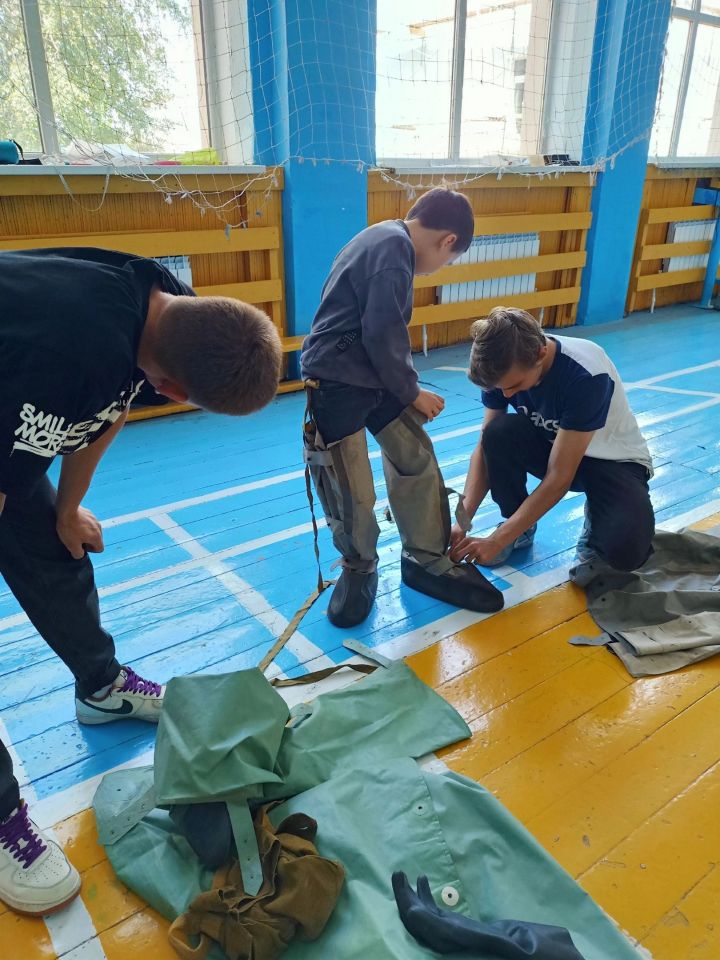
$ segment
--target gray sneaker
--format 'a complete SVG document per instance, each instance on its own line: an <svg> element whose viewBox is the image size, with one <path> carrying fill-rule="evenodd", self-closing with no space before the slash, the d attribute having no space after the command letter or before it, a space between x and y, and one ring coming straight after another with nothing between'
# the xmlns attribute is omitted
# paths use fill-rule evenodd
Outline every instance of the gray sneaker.
<svg viewBox="0 0 720 960"><path fill-rule="evenodd" d="M586 502L584 510L584 524L576 545L575 561L575 565L589 563L599 559L597 552L591 547L589 541L591 533L590 522L588 508Z"/></svg>
<svg viewBox="0 0 720 960"><path fill-rule="evenodd" d="M523 550L532 546L537 529L537 523L535 523L504 548L489 562L481 565L490 568L497 567L507 563L513 553L517 550ZM502 526L502 521L497 527Z"/></svg>

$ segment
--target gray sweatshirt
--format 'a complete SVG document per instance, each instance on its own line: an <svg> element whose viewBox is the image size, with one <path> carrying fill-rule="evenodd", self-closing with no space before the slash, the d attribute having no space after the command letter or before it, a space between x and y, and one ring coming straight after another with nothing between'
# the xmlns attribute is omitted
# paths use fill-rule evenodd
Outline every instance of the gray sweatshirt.
<svg viewBox="0 0 720 960"><path fill-rule="evenodd" d="M357 386L387 389L406 405L412 403L419 393L417 374L413 367L408 329L412 311L415 252L406 226L402 220L389 220L368 228L354 237L338 254L323 289L320 304L301 354L301 370L304 378L327 379Z"/></svg>

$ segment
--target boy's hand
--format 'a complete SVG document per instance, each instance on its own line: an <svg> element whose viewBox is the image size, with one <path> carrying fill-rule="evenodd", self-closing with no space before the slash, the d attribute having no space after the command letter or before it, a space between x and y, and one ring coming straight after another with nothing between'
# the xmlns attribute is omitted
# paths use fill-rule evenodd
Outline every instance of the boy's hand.
<svg viewBox="0 0 720 960"><path fill-rule="evenodd" d="M104 545L101 525L95 516L87 509L80 507L74 513L58 515L56 527L59 537L74 559L82 559L86 551L96 553L103 552Z"/></svg>
<svg viewBox="0 0 720 960"><path fill-rule="evenodd" d="M455 562L470 561L483 565L492 561L503 547L491 536L487 538L475 538L466 536L452 547L450 555Z"/></svg>
<svg viewBox="0 0 720 960"><path fill-rule="evenodd" d="M451 529L450 536L450 545L451 549L459 545L461 541L465 539L466 534L459 525L458 523L454 523Z"/></svg>
<svg viewBox="0 0 720 960"><path fill-rule="evenodd" d="M428 421L432 421L437 416L441 413L445 405L444 399L438 395L432 392L421 389L413 405L419 412L426 416Z"/></svg>

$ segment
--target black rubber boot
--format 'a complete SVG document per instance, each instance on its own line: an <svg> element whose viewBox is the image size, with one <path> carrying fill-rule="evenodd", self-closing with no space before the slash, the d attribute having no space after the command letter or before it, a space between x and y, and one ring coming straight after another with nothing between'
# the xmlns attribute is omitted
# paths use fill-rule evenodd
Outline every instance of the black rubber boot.
<svg viewBox="0 0 720 960"><path fill-rule="evenodd" d="M327 616L331 623L338 627L346 628L356 626L367 618L373 606L377 590L378 578L377 572L367 573L360 573L343 568L341 575L333 591L327 610Z"/></svg>
<svg viewBox="0 0 720 960"><path fill-rule="evenodd" d="M222 802L208 802L188 805L173 805L169 808L170 816L184 836L202 864L209 869L216 870L230 859L234 851L234 844L230 819L226 804Z"/></svg>
<svg viewBox="0 0 720 960"><path fill-rule="evenodd" d="M403 583L412 589L452 605L475 612L490 613L499 611L504 605L503 594L487 580L473 564L465 562L455 564L444 572L438 574L423 566L410 555L403 553L401 560L401 575Z"/></svg>
<svg viewBox="0 0 720 960"><path fill-rule="evenodd" d="M416 893L411 886L405 873L397 872L392 875L392 885L401 920L408 931L420 944L442 955L462 953L470 957L492 957L500 960L583 960L568 930L561 927L529 922L506 920L484 923L455 912L438 907L432 895L427 876L418 877Z"/></svg>

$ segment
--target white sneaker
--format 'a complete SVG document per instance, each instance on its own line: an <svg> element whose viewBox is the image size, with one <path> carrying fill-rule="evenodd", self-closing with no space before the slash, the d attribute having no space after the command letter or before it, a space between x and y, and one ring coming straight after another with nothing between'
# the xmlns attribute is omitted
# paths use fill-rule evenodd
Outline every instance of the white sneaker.
<svg viewBox="0 0 720 960"><path fill-rule="evenodd" d="M118 676L104 696L99 698L89 697L82 699L76 697L76 714L79 722L85 724L102 724L121 719L134 718L156 723L159 721L166 686L142 678L127 666L123 666Z"/></svg>
<svg viewBox="0 0 720 960"><path fill-rule="evenodd" d="M71 902L79 893L81 880L77 870L69 863L60 847L41 831L29 818L25 802L21 801L19 807L5 820L0 822L0 898L11 910L30 915L40 915L52 913L61 909Z"/></svg>

